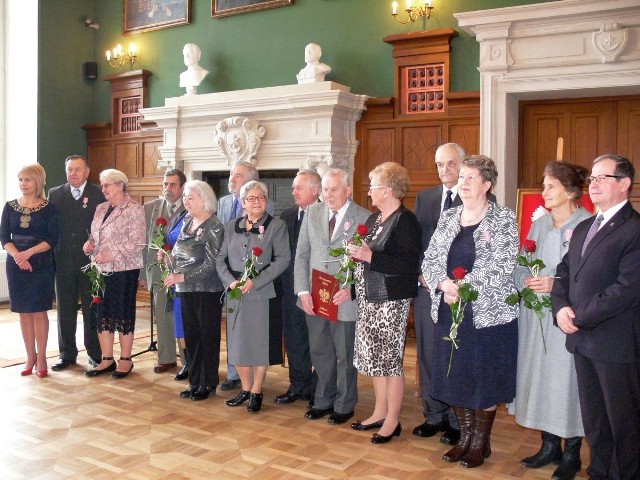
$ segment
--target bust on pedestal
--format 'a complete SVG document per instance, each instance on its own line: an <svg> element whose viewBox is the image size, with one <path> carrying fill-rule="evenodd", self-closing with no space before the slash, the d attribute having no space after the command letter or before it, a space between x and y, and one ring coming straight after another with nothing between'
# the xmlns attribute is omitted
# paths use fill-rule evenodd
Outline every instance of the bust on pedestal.
<svg viewBox="0 0 640 480"><path fill-rule="evenodd" d="M319 61L322 54L320 46L314 43L310 43L305 48L305 61L307 64L296 76L298 83L299 84L320 82L324 81L325 75L331 71L331 67Z"/></svg>
<svg viewBox="0 0 640 480"><path fill-rule="evenodd" d="M186 71L180 74L180 87L186 87L186 95L197 95L197 88L209 72L198 64L201 57L201 49L195 44L189 43L184 46L183 50L184 62L187 67Z"/></svg>

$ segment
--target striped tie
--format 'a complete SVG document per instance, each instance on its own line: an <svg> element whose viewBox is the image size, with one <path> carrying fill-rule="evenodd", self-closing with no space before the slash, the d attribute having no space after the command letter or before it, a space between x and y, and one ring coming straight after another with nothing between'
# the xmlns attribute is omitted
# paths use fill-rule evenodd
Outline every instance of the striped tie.
<svg viewBox="0 0 640 480"><path fill-rule="evenodd" d="M79 188L74 188L72 192L72 194L75 200L77 200L80 198L81 194L81 192Z"/></svg>

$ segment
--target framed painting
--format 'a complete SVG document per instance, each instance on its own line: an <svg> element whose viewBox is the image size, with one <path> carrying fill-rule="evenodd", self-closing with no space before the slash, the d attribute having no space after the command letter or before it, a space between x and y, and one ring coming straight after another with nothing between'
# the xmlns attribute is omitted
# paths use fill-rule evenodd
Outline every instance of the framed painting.
<svg viewBox="0 0 640 480"><path fill-rule="evenodd" d="M544 202L542 196L542 190L538 188L529 188L527 189L518 189L516 213L519 231L520 245L522 246L528 234L531 227L533 214L539 208L544 208ZM595 213L595 207L590 198L588 191L584 191L582 197L577 203L591 213Z"/></svg>
<svg viewBox="0 0 640 480"><path fill-rule="evenodd" d="M123 7L122 26L123 34L131 34L149 31L181 25L190 23L190 0L123 0Z"/></svg>
<svg viewBox="0 0 640 480"><path fill-rule="evenodd" d="M292 5L295 0L212 0L212 17L217 18L246 13L262 10Z"/></svg>

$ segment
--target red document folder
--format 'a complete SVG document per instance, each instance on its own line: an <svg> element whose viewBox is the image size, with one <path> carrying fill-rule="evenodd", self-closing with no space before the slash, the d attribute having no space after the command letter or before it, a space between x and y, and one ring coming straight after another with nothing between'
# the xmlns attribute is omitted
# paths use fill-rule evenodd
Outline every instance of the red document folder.
<svg viewBox="0 0 640 480"><path fill-rule="evenodd" d="M338 317L338 305L335 305L332 301L333 296L337 293L340 288L338 280L332 275L313 268L312 275L312 290L311 294L313 299L314 311L316 315L325 318L330 321L337 321Z"/></svg>

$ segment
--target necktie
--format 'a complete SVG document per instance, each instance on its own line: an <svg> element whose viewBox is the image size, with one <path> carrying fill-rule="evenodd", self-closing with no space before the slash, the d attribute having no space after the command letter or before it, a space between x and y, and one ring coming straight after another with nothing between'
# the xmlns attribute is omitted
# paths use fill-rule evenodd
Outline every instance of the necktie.
<svg viewBox="0 0 640 480"><path fill-rule="evenodd" d="M450 208L451 208L453 202L452 197L452 191L447 189L445 201L444 202L443 211L447 210Z"/></svg>
<svg viewBox="0 0 640 480"><path fill-rule="evenodd" d="M601 224L604 218L602 214L599 214L596 219L592 224L588 232L583 245L582 252L583 256L588 245L598 231Z"/></svg>
<svg viewBox="0 0 640 480"><path fill-rule="evenodd" d="M170 217L171 216L173 216L176 210L176 204L170 204L168 208Z"/></svg>
<svg viewBox="0 0 640 480"><path fill-rule="evenodd" d="M237 213L239 201L237 197L234 197L233 204L232 203L231 219L234 219L238 217L238 211Z"/></svg>
<svg viewBox="0 0 640 480"><path fill-rule="evenodd" d="M72 190L72 194L75 200L77 200L80 198L81 194L81 192L79 188L75 188Z"/></svg>
<svg viewBox="0 0 640 480"><path fill-rule="evenodd" d="M332 215L329 221L329 235L330 241L332 238L336 223L336 217L338 212L336 211L332 211Z"/></svg>
<svg viewBox="0 0 640 480"><path fill-rule="evenodd" d="M296 222L294 226L294 232L292 245L292 250L295 252L296 247L300 229L304 216L304 211L300 211L298 220Z"/></svg>

